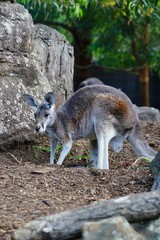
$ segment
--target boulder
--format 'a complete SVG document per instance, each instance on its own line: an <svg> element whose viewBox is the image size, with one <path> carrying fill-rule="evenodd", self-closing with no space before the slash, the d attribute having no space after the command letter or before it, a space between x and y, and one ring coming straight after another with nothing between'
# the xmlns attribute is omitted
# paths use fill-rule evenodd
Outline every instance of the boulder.
<svg viewBox="0 0 160 240"><path fill-rule="evenodd" d="M108 239L117 240L121 239L126 240L132 240L130 239L137 240L158 240L160 237L160 218L146 222L131 224L123 217L121 216L116 216L109 218L94 222L88 222L84 224L83 229L83 240L95 240L99 239L104 240Z"/></svg>
<svg viewBox="0 0 160 240"><path fill-rule="evenodd" d="M158 109L151 107L144 106L140 107L138 107L135 105L134 105L137 112L140 120L149 121L158 121L159 123L160 119L160 111Z"/></svg>
<svg viewBox="0 0 160 240"><path fill-rule="evenodd" d="M72 46L69 44L64 36L52 28L42 25L34 25L31 15L28 12L22 5L14 3L14 4L9 1L0 1L0 110L2 114L0 116L0 145L5 145L9 146L10 143L34 139L33 127L34 117L33 113L34 111L25 104L22 97L25 92L39 98L47 92L52 91L61 96L62 102L70 96L72 92L73 66L74 59Z"/></svg>
<svg viewBox="0 0 160 240"><path fill-rule="evenodd" d="M147 234L146 235L148 234L148 231L151 235L152 233L152 239L160 239L160 216L158 219L150 221L148 224L146 224L145 230ZM154 234L154 238L153 236Z"/></svg>
<svg viewBox="0 0 160 240"><path fill-rule="evenodd" d="M110 218L95 222L88 222L84 224L83 231L83 240L95 240L99 239L104 240L108 239L113 240L121 240L119 239L128 240L145 240L145 239L142 235L135 231L129 223L124 217L120 216L116 216Z"/></svg>
<svg viewBox="0 0 160 240"><path fill-rule="evenodd" d="M145 240L156 240L160 239L160 218L159 218L146 222L137 223L131 224L135 231L139 233L140 234L145 237Z"/></svg>

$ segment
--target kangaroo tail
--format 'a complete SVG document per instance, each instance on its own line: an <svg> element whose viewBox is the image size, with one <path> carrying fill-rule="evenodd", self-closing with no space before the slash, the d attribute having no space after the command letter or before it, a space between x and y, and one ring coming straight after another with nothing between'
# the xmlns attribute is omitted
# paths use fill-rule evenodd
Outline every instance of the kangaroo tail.
<svg viewBox="0 0 160 240"><path fill-rule="evenodd" d="M147 142L143 135L140 124L138 122L137 124L131 133L128 137L127 139L128 141L131 145L136 154L140 157L146 157L152 159L156 156L157 152L152 149Z"/></svg>

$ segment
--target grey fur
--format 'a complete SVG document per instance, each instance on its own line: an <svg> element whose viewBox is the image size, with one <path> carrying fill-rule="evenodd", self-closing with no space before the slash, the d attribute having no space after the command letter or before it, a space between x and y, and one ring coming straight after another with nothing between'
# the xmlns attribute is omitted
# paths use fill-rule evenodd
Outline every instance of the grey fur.
<svg viewBox="0 0 160 240"><path fill-rule="evenodd" d="M88 78L80 83L79 88L80 88L90 85L104 85L104 83L100 80L98 78L90 77L92 78Z"/></svg>
<svg viewBox="0 0 160 240"><path fill-rule="evenodd" d="M147 142L144 138L139 124L139 120L136 112L129 98L121 91L112 87L103 85L94 85L90 86L87 86L80 89L61 107L56 112L55 108L54 93L47 93L44 98L46 100L37 107L35 114L37 125L37 132L45 132L51 141L51 148L50 163L54 165L54 160L57 143L57 139L61 141L63 148L57 163L59 165L63 164L64 159L69 152L72 146L74 140L86 138L90 139L90 161L99 169L109 169L108 156L108 148L109 142L114 151L118 152L122 150L124 141L127 139L132 146L137 155L147 157L153 159L157 153L151 149ZM24 98L30 106L34 107L37 102L32 96L25 95Z"/></svg>

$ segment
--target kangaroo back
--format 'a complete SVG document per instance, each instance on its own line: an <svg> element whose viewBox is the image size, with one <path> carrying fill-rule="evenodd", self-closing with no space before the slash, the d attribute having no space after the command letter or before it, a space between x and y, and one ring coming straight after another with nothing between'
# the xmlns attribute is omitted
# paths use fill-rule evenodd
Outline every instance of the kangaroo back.
<svg viewBox="0 0 160 240"><path fill-rule="evenodd" d="M107 86L103 85L91 85L93 86L88 86L81 89L76 92L57 112L57 116L62 119L61 120L67 131L75 129L76 133L79 130L81 133L90 129L93 125L93 120L98 119L96 120L100 122L106 121L113 123L118 132L122 135L125 131L133 129L138 122L138 117L129 98L125 94L119 90L112 87ZM74 139L78 139L79 137L75 135Z"/></svg>

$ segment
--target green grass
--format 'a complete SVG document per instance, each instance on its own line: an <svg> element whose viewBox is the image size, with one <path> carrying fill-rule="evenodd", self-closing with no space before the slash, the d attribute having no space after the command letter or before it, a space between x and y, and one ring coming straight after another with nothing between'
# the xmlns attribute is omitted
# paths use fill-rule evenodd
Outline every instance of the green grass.
<svg viewBox="0 0 160 240"><path fill-rule="evenodd" d="M33 146L34 153L35 157L38 157L37 150L41 150L46 152L49 153L50 153L51 149L50 147L37 146ZM69 153L68 156L70 159L81 159L79 158L88 160L90 158L87 156L83 156L79 155L81 156L77 155L79 156L74 156ZM56 149L56 154L60 153L61 149L62 151L62 146L57 146Z"/></svg>

